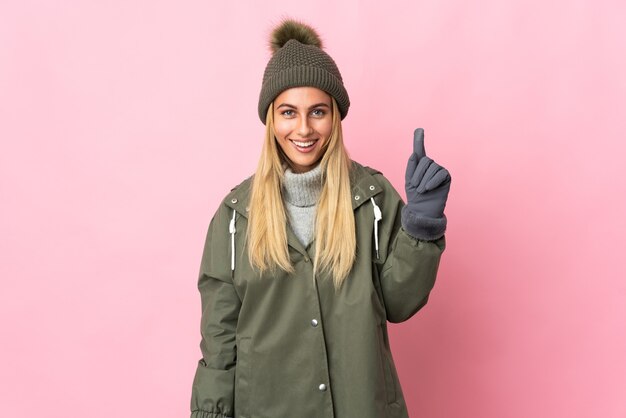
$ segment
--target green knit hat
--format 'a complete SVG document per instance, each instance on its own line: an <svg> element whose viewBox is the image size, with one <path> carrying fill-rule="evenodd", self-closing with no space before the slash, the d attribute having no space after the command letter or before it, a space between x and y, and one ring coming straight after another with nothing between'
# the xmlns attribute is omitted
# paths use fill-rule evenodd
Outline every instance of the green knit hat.
<svg viewBox="0 0 626 418"><path fill-rule="evenodd" d="M342 121L347 115L350 103L348 94L344 86L340 72L334 60L323 50L322 42L317 32L310 26L289 18L282 21L272 32L270 39L269 46L273 54L267 65L264 73L262 86L259 97L258 111L261 122L265 124L269 104L283 91L289 88L303 86L310 86L319 88L335 98L339 107Z"/></svg>

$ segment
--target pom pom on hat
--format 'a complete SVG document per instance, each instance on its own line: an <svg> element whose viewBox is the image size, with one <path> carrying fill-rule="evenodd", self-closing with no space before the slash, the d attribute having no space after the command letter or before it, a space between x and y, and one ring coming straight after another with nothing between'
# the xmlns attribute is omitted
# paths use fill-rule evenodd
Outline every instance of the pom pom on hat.
<svg viewBox="0 0 626 418"><path fill-rule="evenodd" d="M281 48L291 39L295 39L303 44L309 45L313 45L319 48L323 48L323 44L317 31L312 27L300 21L291 18L287 18L282 21L272 32L270 36L269 45L270 50L274 53Z"/></svg>

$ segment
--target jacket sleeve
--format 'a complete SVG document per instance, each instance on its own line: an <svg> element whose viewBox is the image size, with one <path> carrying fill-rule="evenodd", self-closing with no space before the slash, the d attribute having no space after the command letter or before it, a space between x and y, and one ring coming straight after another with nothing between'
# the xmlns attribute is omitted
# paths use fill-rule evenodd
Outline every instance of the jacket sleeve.
<svg viewBox="0 0 626 418"><path fill-rule="evenodd" d="M241 302L236 292L230 275L227 208L222 204L210 222L204 248L199 275L198 286L201 297L202 314L201 319L201 340L200 345L202 356L198 363L192 387L191 408L191 418L229 418L234 416L234 390L236 359L236 329Z"/></svg>
<svg viewBox="0 0 626 418"><path fill-rule="evenodd" d="M382 294L388 321L394 323L406 321L421 309L427 302L435 282L441 257L446 245L445 235L436 240L430 241L420 240L410 235L402 228L401 219L401 210L405 203L391 184L384 177L380 180L385 184L383 207L384 212L381 229L382 235L381 248L385 257L382 262L378 265Z"/></svg>

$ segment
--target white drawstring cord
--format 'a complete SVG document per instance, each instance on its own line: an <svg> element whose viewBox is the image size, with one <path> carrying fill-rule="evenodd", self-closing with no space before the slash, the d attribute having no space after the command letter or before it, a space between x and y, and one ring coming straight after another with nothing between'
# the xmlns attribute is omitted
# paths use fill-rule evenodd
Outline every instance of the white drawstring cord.
<svg viewBox="0 0 626 418"><path fill-rule="evenodd" d="M379 253L378 232L378 223L382 218L382 213L380 209L376 204L372 196L371 201L373 205L374 215L375 216L374 223L375 244L376 254L377 259L379 259Z"/></svg>
<svg viewBox="0 0 626 418"><path fill-rule="evenodd" d="M229 227L229 231L231 235L231 271L234 275L235 263L235 234L236 230L235 225L235 220L236 212L234 208L233 211L233 216L230 222Z"/></svg>

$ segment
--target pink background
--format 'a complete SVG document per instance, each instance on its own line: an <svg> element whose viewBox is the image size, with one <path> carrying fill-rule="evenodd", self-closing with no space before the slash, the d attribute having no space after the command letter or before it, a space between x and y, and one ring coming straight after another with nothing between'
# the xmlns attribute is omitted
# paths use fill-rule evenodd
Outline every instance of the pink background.
<svg viewBox="0 0 626 418"><path fill-rule="evenodd" d="M196 280L206 228L221 198L255 169L264 129L255 112L263 70L269 58L266 36L282 16L300 17L316 27L339 66L353 103L343 129L352 158L382 170L403 195L403 174L415 127L425 127L427 154L450 170L453 180L448 206L448 246L429 305L410 321L391 326L391 343L412 418L626 417L626 271L624 267L626 192L624 173L626 97L626 7L624 1L500 1L312 2L102 1L24 1L0 2L0 315L1 327L0 416L91 417L188 417L191 382L199 355L200 300Z"/></svg>

